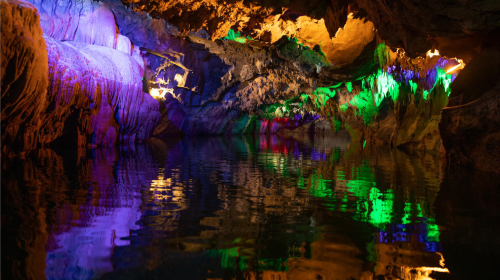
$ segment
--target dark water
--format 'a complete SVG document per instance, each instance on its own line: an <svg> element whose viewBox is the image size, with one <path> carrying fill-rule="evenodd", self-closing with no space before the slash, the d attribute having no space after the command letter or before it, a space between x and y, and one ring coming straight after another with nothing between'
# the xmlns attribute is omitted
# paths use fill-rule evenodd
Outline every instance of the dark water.
<svg viewBox="0 0 500 280"><path fill-rule="evenodd" d="M2 160L2 279L334 279L498 279L500 239L500 179L498 175L464 170L442 170L437 157L429 154L411 154L401 151L355 145L346 137L274 136L246 137L206 137L158 140L131 148L64 151L40 150L23 160Z"/></svg>

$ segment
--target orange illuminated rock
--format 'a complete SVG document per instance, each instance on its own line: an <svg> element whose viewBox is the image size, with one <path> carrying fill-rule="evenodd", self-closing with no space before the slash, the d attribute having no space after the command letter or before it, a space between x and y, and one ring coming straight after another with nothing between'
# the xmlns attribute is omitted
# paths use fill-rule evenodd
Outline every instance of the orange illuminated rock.
<svg viewBox="0 0 500 280"><path fill-rule="evenodd" d="M1 73L1 96L2 110L1 114L2 128L2 154L14 146L19 150L29 149L35 145L37 140L34 134L42 124L39 117L47 105L46 101L48 81L48 60L45 41L43 37L39 22L39 16L35 7L24 1L1 1Z"/></svg>

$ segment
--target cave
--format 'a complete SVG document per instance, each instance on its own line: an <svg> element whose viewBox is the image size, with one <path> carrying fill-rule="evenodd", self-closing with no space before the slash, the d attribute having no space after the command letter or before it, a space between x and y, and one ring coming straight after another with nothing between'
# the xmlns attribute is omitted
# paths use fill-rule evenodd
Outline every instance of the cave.
<svg viewBox="0 0 500 280"><path fill-rule="evenodd" d="M497 279L500 257L500 1L496 0L153 0L1 0L1 275L3 279L243 279L252 280L363 279Z"/></svg>

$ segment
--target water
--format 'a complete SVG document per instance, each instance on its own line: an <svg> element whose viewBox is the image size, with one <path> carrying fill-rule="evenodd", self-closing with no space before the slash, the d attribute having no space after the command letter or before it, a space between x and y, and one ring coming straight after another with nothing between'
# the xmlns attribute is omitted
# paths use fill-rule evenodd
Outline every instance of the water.
<svg viewBox="0 0 500 280"><path fill-rule="evenodd" d="M158 140L134 147L67 151L40 150L23 160L2 160L2 276L6 279L401 279L498 279L496 269L499 263L500 235L500 178L496 174L458 170L443 170L436 155L411 153L351 144L348 137L301 136L204 137Z"/></svg>

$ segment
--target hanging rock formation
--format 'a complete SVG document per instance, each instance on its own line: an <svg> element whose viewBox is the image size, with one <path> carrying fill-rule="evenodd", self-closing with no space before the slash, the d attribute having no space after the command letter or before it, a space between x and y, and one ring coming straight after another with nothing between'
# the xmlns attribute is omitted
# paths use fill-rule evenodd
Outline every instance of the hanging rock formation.
<svg viewBox="0 0 500 280"><path fill-rule="evenodd" d="M35 8L24 1L15 1L9 2L1 1L1 40L2 44L1 51L1 78L2 110L1 114L2 128L2 153L7 152L11 147L20 150L30 149L35 145L34 134L41 125L40 118L46 104L48 81L48 60L45 41L42 36L42 30L39 24L39 17Z"/></svg>
<svg viewBox="0 0 500 280"><path fill-rule="evenodd" d="M2 2L2 42L6 42L2 49L2 140L4 153L24 152L58 140L60 144L97 145L112 145L117 141L131 143L149 138L159 117L159 103L141 90L144 65L137 48L133 48L128 38L117 34L113 14L101 4L89 1L85 2L65 2L66 6L48 1L41 3L34 1L41 9L39 15L35 6L23 1ZM42 38L41 22L44 32Z"/></svg>
<svg viewBox="0 0 500 280"><path fill-rule="evenodd" d="M212 39L224 37L230 28L238 29L253 37L258 34L274 21L275 16L298 23L299 16L305 15L312 19L324 19L324 24L331 37L334 37L338 30L346 24L348 13L354 13L354 18L365 18L373 23L382 37L392 47L404 48L412 57L423 54L433 46L438 48L443 55L451 57L457 56L469 59L479 49L490 44L499 44L494 42L500 27L500 3L494 0L466 1L426 0L397 0L393 1L371 0L292 0L282 1L254 0L250 1L236 0L161 0L157 1L137 0L121 0L135 10L148 12L155 16L164 18L179 27L179 32L184 34L204 28Z"/></svg>
<svg viewBox="0 0 500 280"><path fill-rule="evenodd" d="M460 66L459 61L436 55L429 55L425 58L419 57L412 60L399 51L394 52L381 43L375 53L375 58L381 65L377 73L365 77L359 82L353 83L352 90L348 88L340 92L340 97L337 104L326 106L327 113L335 118L337 122L341 121L350 132L353 137L353 141L378 145L382 144L408 148L416 148L431 151L438 151L441 145L438 126L441 116L441 108L445 107L451 90L450 85L457 76L457 72L446 73L453 67Z"/></svg>
<svg viewBox="0 0 500 280"><path fill-rule="evenodd" d="M323 0L303 1L181 0L177 1L107 0L93 1L13 0L2 2L2 154L17 155L45 145L93 146L140 142L150 138L177 134L312 133L330 134L346 129L359 147L382 145L438 152L440 148L450 163L469 164L478 168L497 171L499 164L486 165L481 162L496 162L497 117L487 113L495 109L498 93L494 84L496 53L499 45L494 39L500 27L499 6L491 1L474 2L474 10L470 1L457 3L453 9L443 1L405 1ZM461 71L467 63L486 60L488 67L470 66ZM471 88L471 79L482 82Z"/></svg>

